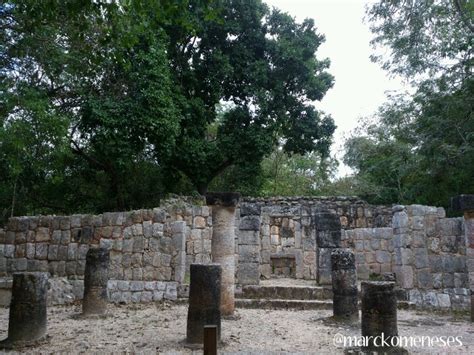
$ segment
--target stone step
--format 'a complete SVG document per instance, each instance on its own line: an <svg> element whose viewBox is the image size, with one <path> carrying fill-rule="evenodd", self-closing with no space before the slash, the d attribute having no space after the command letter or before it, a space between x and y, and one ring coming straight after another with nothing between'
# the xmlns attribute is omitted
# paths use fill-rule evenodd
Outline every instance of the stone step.
<svg viewBox="0 0 474 355"><path fill-rule="evenodd" d="M240 298L235 300L235 305L237 308L258 309L279 309L286 310L284 309L303 310L311 310L332 309L332 301L324 300L304 300L282 299L244 299Z"/></svg>
<svg viewBox="0 0 474 355"><path fill-rule="evenodd" d="M312 286L270 286L248 285L242 287L242 292L234 294L236 298L247 299L273 299L296 300L323 300L332 299L332 291L330 287Z"/></svg>
<svg viewBox="0 0 474 355"><path fill-rule="evenodd" d="M332 300L297 300L275 299L245 299L239 298L235 300L235 308L258 309L279 309L286 310L284 309L303 310L332 310ZM396 304L398 309L409 310L415 310L416 308L415 304L404 301L400 301Z"/></svg>

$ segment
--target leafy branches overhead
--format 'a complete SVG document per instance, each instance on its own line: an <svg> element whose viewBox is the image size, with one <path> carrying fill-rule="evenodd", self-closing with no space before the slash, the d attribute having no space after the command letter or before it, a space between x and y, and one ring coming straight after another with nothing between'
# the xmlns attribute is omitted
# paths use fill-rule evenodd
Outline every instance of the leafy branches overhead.
<svg viewBox="0 0 474 355"><path fill-rule="evenodd" d="M386 69L411 79L416 91L412 96L395 96L381 108L376 116L377 122L371 125L362 124L366 128L347 140L345 161L356 170L358 179L373 187L369 199L381 202L423 203L446 206L451 196L461 193L473 193L474 157L474 81L472 75L474 34L472 27L474 16L472 2L436 0L432 1L379 1L368 10L368 18L375 36L374 45L387 45L391 51L390 56L380 56L375 58Z"/></svg>
<svg viewBox="0 0 474 355"><path fill-rule="evenodd" d="M244 2L227 0L135 1L10 0L0 6L0 170L3 184L0 188L0 202L3 214L96 211L157 205L158 198L168 191L190 193L190 183L202 193L214 178L228 169L238 169L248 175L259 170L262 159L271 153L277 142L285 142L285 152L302 154L315 150L323 155L327 154L335 126L331 118L318 111L310 102L320 100L332 85L334 79L327 72L329 60L317 60L315 53L325 38L317 33L312 20L298 23L290 16L277 10L271 10L259 0ZM220 112L219 105L227 104L227 110Z"/></svg>
<svg viewBox="0 0 474 355"><path fill-rule="evenodd" d="M179 5L150 2L146 12L137 2L118 2L38 1L18 0L0 6L0 22L2 42L0 79L2 135L8 138L2 142L1 161L9 165L2 169L6 183L0 197L3 205L13 207L8 200L21 199L22 211L68 211L83 208L89 210L122 209L138 203L131 194L126 197L126 176L144 163L143 170L157 175L144 160L156 159L156 156L169 155L178 132L179 115L174 100L166 50L166 36L159 26L162 14ZM10 145L8 137L14 137L17 143ZM14 170L7 167L14 163L19 168Z"/></svg>
<svg viewBox="0 0 474 355"><path fill-rule="evenodd" d="M171 65L175 82L179 84L179 91L183 98L180 107L183 117L178 144L172 159L174 168L184 173L201 192L205 192L209 183L226 168L232 165L258 165L265 155L269 154L280 137L285 139L284 149L289 152L304 153L315 149L327 153L335 126L331 118L319 113L309 102L313 100L320 100L332 84L333 78L326 71L330 62L316 59L315 53L324 38L316 33L313 21L307 20L300 24L288 15L275 10L270 10L260 1L242 2L224 1L218 17L210 20L197 11L196 32L191 36L179 26L165 27L169 36ZM214 140L206 139L207 126L215 122L218 115L215 107L222 101L231 103L229 110L221 116Z"/></svg>
<svg viewBox="0 0 474 355"><path fill-rule="evenodd" d="M375 36L371 43L377 48L384 46L390 49L390 55L375 54L371 57L381 64L384 69L412 80L418 77L417 83L429 77L445 78L452 85L458 85L472 74L474 39L474 6L472 2L464 0L436 0L432 1L412 0L397 0L393 1L380 1L372 5L367 12L367 19Z"/></svg>

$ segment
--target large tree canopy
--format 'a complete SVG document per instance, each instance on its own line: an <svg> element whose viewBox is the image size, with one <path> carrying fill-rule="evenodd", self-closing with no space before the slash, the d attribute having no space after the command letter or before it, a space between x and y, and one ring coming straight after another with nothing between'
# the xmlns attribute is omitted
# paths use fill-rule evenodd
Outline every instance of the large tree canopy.
<svg viewBox="0 0 474 355"><path fill-rule="evenodd" d="M11 0L0 5L0 111L0 201L3 216L8 214L111 210L157 205L160 196L169 191L189 193L191 184L203 193L212 179L231 166L247 172L247 177L259 169L262 159L283 141L285 152L302 154L314 150L327 155L334 127L332 119L317 110L312 103L322 98L334 81L326 71L330 61L316 59L315 54L324 37L316 33L313 21L307 20L300 24L288 15L269 8L258 0L245 2L225 0L139 1Z"/></svg>
<svg viewBox="0 0 474 355"><path fill-rule="evenodd" d="M315 52L323 40L323 36L317 34L312 20L305 20L301 25L288 15L276 10L271 10L260 1L240 2L242 1L223 1L223 6L217 17L209 20L197 10L196 31L191 34L180 26L172 25L165 27L170 39L169 53L174 80L182 97L180 107L183 117L176 147L169 166L182 172L191 180L201 193L205 192L209 183L226 168L232 165L257 166L266 154L270 154L279 139L284 139L284 148L286 152L303 153L314 150L327 154L335 127L331 118L317 111L311 103L322 98L333 82L332 76L326 72L330 61L316 59ZM228 110L221 116L216 107L223 102L228 103Z"/></svg>
<svg viewBox="0 0 474 355"><path fill-rule="evenodd" d="M16 203L18 212L88 210L124 208L140 203L141 189L128 181L132 172L137 180L145 173L154 182L156 159L170 155L178 132L180 114L174 102L173 86L166 51L167 36L160 26L167 14L184 23L187 12L173 14L182 4L150 1L147 8L144 2L39 1L17 0L0 5L1 48L0 61L1 123L0 160L3 185L0 193L3 206L9 206L12 214Z"/></svg>
<svg viewBox="0 0 474 355"><path fill-rule="evenodd" d="M448 206L450 197L462 193L474 193L474 98L474 81L472 75L473 62L474 10L472 3L460 0L412 1L380 1L368 9L368 17L375 35L373 43L388 46L391 55L375 57L385 68L410 80L414 88L414 94L393 96L375 115L376 120L369 123L365 120L359 129L346 143L345 162L356 170L356 178L364 187L365 197L375 202L394 202L430 204Z"/></svg>

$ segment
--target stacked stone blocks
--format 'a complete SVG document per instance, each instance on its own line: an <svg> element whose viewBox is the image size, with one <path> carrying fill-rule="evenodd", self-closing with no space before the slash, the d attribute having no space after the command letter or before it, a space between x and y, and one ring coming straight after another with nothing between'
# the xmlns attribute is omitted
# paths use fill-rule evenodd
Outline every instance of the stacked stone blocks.
<svg viewBox="0 0 474 355"><path fill-rule="evenodd" d="M355 252L358 279L369 280L370 276L392 272L392 267L394 255L393 238L393 228L364 228L342 231L342 247L351 249Z"/></svg>

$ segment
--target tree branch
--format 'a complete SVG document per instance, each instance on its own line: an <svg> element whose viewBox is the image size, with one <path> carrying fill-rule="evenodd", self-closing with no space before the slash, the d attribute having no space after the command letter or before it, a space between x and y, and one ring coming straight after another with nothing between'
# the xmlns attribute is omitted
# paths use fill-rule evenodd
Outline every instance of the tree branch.
<svg viewBox="0 0 474 355"><path fill-rule="evenodd" d="M461 1L459 0L453 0L454 5L461 19L464 24L471 32L472 33L474 33L474 25L469 22L469 17L466 18L465 14L462 8Z"/></svg>

